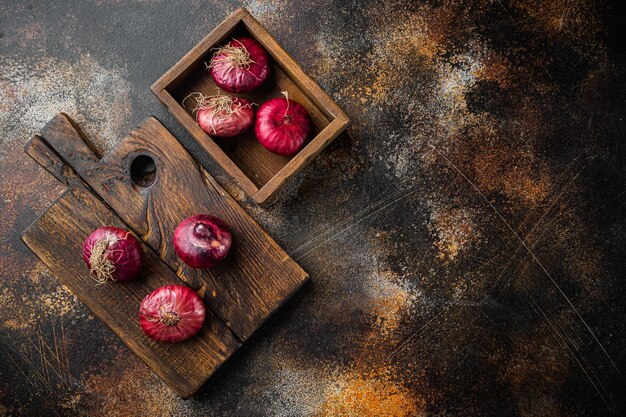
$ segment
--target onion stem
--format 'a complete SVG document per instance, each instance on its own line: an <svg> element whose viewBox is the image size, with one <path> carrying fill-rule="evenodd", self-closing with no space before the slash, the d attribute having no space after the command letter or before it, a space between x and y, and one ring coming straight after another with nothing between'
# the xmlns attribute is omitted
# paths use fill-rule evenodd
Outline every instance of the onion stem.
<svg viewBox="0 0 626 417"><path fill-rule="evenodd" d="M282 91L281 93L285 96L287 104L286 109L284 114L284 118L285 118L289 117L287 115L289 108L289 102L288 91Z"/></svg>

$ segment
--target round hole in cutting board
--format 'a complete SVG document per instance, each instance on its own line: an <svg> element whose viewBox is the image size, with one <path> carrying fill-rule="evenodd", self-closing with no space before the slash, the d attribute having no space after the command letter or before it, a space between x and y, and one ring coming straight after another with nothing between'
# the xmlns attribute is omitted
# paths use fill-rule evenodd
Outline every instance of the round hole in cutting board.
<svg viewBox="0 0 626 417"><path fill-rule="evenodd" d="M130 173L132 181L138 186L142 188L148 188L154 183L156 176L156 165L154 159L147 155L139 155L131 162Z"/></svg>

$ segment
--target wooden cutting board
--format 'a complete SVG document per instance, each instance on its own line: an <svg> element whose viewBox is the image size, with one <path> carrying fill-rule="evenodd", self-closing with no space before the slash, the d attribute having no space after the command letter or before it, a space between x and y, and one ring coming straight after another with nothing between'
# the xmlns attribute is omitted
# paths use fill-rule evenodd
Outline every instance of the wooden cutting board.
<svg viewBox="0 0 626 417"><path fill-rule="evenodd" d="M308 275L276 243L217 183L191 156L158 120L149 117L113 150L100 159L68 115L58 114L26 146L26 153L69 188L50 208L23 233L22 240L50 269L54 275L68 287L181 397L190 397L242 343L308 279ZM202 296L208 311L206 323L197 336L179 344L161 344L146 337L139 328L138 310L141 300L158 286L185 282ZM145 252L144 274L136 281L129 283L110 283L97 287L82 259L82 243L95 228L107 225L113 225L131 230L140 238ZM180 221L197 213L209 213L222 218L233 232L233 246L226 260L215 268L201 271L188 267L175 255L172 239L174 230Z"/></svg>

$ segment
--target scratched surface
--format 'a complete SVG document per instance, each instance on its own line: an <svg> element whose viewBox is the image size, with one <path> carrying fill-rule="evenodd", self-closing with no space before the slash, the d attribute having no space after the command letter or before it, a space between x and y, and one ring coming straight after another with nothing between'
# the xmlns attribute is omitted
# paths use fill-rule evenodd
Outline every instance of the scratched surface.
<svg viewBox="0 0 626 417"><path fill-rule="evenodd" d="M125 1L23 2L0 0L0 355L0 415L181 416L571 416L620 415L624 414L626 245L626 107L624 6L586 0L378 2L310 1L264 1L243 3L346 111L353 124L266 208L255 207L199 149L149 92L148 86L239 4L223 1ZM102 152L111 148L147 115L156 114L311 275L312 281L193 400L181 401L66 289L57 282L19 240L20 232L64 190L21 151L24 143L60 110L74 116Z"/></svg>

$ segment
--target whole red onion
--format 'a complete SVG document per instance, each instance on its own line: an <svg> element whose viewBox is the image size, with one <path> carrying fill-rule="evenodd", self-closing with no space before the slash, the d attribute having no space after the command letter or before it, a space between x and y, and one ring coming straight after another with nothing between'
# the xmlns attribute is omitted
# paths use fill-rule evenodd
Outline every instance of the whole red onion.
<svg viewBox="0 0 626 417"><path fill-rule="evenodd" d="M136 238L129 231L113 226L105 226L97 229L90 234L83 244L83 259L90 269L91 275L99 284L105 284L108 280L115 281L126 281L134 279L141 271L143 260L142 248Z"/></svg>
<svg viewBox="0 0 626 417"><path fill-rule="evenodd" d="M201 93L197 92L189 95L183 100L183 104L189 98L193 96L196 101L196 106L193 111L196 112L196 119L201 128L208 134L219 137L232 137L240 134L252 125L254 118L254 112L249 101L245 99L223 95L206 96Z"/></svg>
<svg viewBox="0 0 626 417"><path fill-rule="evenodd" d="M194 268L204 269L213 266L226 257L230 249L232 241L232 235L226 224L220 219L214 216L206 214L199 214L190 217L182 221L177 227L174 233L174 247L177 254L185 263Z"/></svg>
<svg viewBox="0 0 626 417"><path fill-rule="evenodd" d="M195 335L203 325L205 318L205 307L199 295L189 288L183 285L171 285L158 288L144 298L140 306L139 314L141 328L146 335L155 340L162 342L179 342Z"/></svg>
<svg viewBox="0 0 626 417"><path fill-rule="evenodd" d="M216 84L225 91L237 93L242 92L249 92L259 87L266 79L270 70L268 54L260 44L252 38L242 37L243 38L233 39L226 45L218 49L214 54L210 62L209 66L211 74Z"/></svg>
<svg viewBox="0 0 626 417"><path fill-rule="evenodd" d="M310 123L309 117L307 111L298 103L288 98L285 91L285 98L275 98L268 101L261 106L258 111L255 126L255 133L257 138L264 147L270 151L280 155L290 156L298 152L303 145L308 135Z"/></svg>

